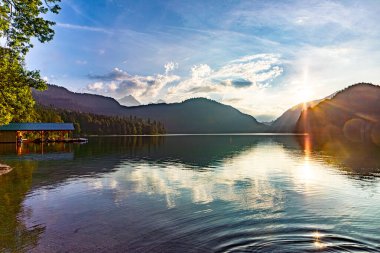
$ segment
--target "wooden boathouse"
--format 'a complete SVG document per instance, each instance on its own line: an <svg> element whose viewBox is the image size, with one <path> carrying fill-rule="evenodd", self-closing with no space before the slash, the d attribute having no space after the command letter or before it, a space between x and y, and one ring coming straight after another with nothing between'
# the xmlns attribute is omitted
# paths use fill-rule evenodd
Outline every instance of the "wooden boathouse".
<svg viewBox="0 0 380 253"><path fill-rule="evenodd" d="M60 132L62 135L67 133L71 133L74 131L74 127L73 123L11 123L7 125L0 125L0 143L16 143L18 140L18 138L22 138L23 133L28 132L39 132L43 141L45 131L46 132Z"/></svg>

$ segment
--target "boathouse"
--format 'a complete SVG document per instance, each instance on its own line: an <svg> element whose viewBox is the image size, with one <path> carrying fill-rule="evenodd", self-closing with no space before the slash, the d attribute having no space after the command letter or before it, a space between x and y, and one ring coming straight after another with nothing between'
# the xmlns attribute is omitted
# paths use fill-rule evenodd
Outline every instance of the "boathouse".
<svg viewBox="0 0 380 253"><path fill-rule="evenodd" d="M0 143L13 143L17 142L17 138L21 136L25 132L38 132L41 134L41 138L43 138L45 132L61 132L62 134L66 133L70 133L74 131L74 127L73 123L11 123L7 125L0 125Z"/></svg>

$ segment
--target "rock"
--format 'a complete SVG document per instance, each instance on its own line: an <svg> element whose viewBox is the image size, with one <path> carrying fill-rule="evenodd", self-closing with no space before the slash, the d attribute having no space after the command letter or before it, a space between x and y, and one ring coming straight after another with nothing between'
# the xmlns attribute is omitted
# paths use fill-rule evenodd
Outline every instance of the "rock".
<svg viewBox="0 0 380 253"><path fill-rule="evenodd" d="M13 170L12 169L10 166L2 164L0 164L0 176L8 173Z"/></svg>

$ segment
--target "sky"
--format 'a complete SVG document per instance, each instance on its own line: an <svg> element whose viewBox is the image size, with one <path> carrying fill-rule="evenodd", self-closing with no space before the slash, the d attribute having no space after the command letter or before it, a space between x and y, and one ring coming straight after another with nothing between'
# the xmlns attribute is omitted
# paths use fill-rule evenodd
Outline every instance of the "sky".
<svg viewBox="0 0 380 253"><path fill-rule="evenodd" d="M49 83L65 87L72 91L99 94L119 99L127 95L132 95L143 104L155 103L162 100L168 103L179 102L196 97L206 97L234 107L255 117L260 121L271 121L296 104L325 97L358 81L379 84L380 76L380 0L344 0L340 1L308 0L244 1L202 0L198 1L112 0L63 0L61 4L62 9L59 15L48 14L47 18L56 22L54 40L46 44L36 42L26 59L27 69L39 69L42 75Z"/></svg>

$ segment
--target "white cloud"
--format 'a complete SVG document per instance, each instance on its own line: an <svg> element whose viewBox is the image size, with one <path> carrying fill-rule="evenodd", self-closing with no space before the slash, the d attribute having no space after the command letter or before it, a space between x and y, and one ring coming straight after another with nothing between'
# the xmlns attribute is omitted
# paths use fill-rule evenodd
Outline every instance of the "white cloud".
<svg viewBox="0 0 380 253"><path fill-rule="evenodd" d="M108 89L113 92L117 90L118 86L115 82L112 82L108 84Z"/></svg>
<svg viewBox="0 0 380 253"><path fill-rule="evenodd" d="M144 76L140 75L132 75L118 68L114 68L110 73L103 75L91 75L90 78L98 80L86 87L90 91L118 98L130 94L144 103L149 103L158 99L163 99L168 102L178 102L193 97L204 97L214 99L234 106L250 114L263 114L255 109L261 110L263 106L257 106L258 104L267 102L263 97L271 89L271 82L283 72L282 64L279 55L271 54L260 54L256 55L250 55L233 60L218 68L212 69L209 65L205 64L194 65L191 69L190 76L181 78L179 76L170 74L176 67L176 63L170 62L165 65L165 74L160 74Z"/></svg>
<svg viewBox="0 0 380 253"><path fill-rule="evenodd" d="M168 75L168 73L178 68L178 63L170 62L168 62L168 63L164 65L165 70L165 74Z"/></svg>
<svg viewBox="0 0 380 253"><path fill-rule="evenodd" d="M200 64L198 65L194 65L191 69L191 74L192 78L197 80L200 79L209 77L212 72L211 68L206 64Z"/></svg>
<svg viewBox="0 0 380 253"><path fill-rule="evenodd" d="M275 64L280 64L278 55L268 54L262 54L258 55L246 56L239 59L235 60L223 67L214 74L214 78L218 78L224 80L230 80L235 77L241 79L251 82L253 84L258 85L263 84L263 82L269 81L277 77L282 73L282 68Z"/></svg>
<svg viewBox="0 0 380 253"><path fill-rule="evenodd" d="M56 26L63 28L77 30L89 31L94 32L98 32L107 34L111 34L113 33L109 30L103 28L97 27L88 26L65 23L61 23L59 22L55 24L57 25Z"/></svg>
<svg viewBox="0 0 380 253"><path fill-rule="evenodd" d="M89 90L98 92L102 91L104 86L103 82L96 82L89 84L87 87Z"/></svg>
<svg viewBox="0 0 380 253"><path fill-rule="evenodd" d="M169 72L176 68L174 62L173 64L165 65L165 70L166 74L158 74L149 76L135 75L130 75L129 73L118 68L114 68L111 72L105 75L90 75L90 79L96 79L97 81L86 86L88 91L110 96L118 98L123 97L126 95L132 95L143 103L149 103L156 100L159 93L166 85L179 80L181 78L176 75L171 75Z"/></svg>
<svg viewBox="0 0 380 253"><path fill-rule="evenodd" d="M279 76L283 71L280 60L278 55L268 54L260 54L246 56L229 62L218 69L212 69L206 64L194 65L191 70L191 76L174 86L169 88L164 101L169 101L173 102L193 97L207 97L226 102L240 108L245 104L251 105L253 96L259 90L269 86L272 80Z"/></svg>

